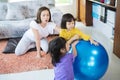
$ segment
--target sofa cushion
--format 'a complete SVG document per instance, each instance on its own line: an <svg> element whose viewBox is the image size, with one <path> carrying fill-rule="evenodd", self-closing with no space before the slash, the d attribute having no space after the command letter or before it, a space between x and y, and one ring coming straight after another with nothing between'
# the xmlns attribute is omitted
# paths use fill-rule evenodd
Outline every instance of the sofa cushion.
<svg viewBox="0 0 120 80"><path fill-rule="evenodd" d="M58 9L54 7L50 9L51 15L51 20L59 26L60 26L63 13Z"/></svg>
<svg viewBox="0 0 120 80"><path fill-rule="evenodd" d="M22 2L22 5L26 6L27 10L25 10L29 13L26 15L25 14L25 18L29 18L34 17L38 14L36 14L38 10L42 5L43 4L41 4L36 1L27 1L23 4ZM31 6L32 6L32 7L31 8Z"/></svg>
<svg viewBox="0 0 120 80"><path fill-rule="evenodd" d="M40 8L42 6L47 6L48 7L47 3L45 4L44 2L43 4L44 0L41 4L41 1L40 3L37 1L23 1L19 2L14 2L10 3L6 6L8 6L8 12L6 18L8 20L19 20L28 18L35 17L38 10L38 8Z"/></svg>
<svg viewBox="0 0 120 80"><path fill-rule="evenodd" d="M25 8L25 10L27 9L23 6L18 5L20 4L9 3L8 5L7 3L8 11L6 17L7 20L20 20L25 19L24 12L23 12Z"/></svg>
<svg viewBox="0 0 120 80"><path fill-rule="evenodd" d="M48 5L50 6L50 5L54 7L55 5L55 0L47 0Z"/></svg>
<svg viewBox="0 0 120 80"><path fill-rule="evenodd" d="M22 5L19 4L21 3L9 3L8 5L7 3L8 11L6 17L7 20L20 20L25 19L25 16L28 15L29 15L28 12L28 8L26 6Z"/></svg>
<svg viewBox="0 0 120 80"><path fill-rule="evenodd" d="M7 3L0 2L0 20L5 20L5 19L7 12Z"/></svg>
<svg viewBox="0 0 120 80"><path fill-rule="evenodd" d="M3 52L4 53L14 53L15 51L15 49L18 43L21 38L15 38L13 39L9 39L7 44Z"/></svg>

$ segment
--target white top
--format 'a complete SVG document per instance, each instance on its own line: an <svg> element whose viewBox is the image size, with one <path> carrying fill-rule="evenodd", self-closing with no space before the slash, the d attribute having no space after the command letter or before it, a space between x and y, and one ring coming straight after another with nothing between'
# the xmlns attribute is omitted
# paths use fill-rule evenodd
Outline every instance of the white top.
<svg viewBox="0 0 120 80"><path fill-rule="evenodd" d="M40 34L40 38L42 38L46 37L50 34L53 34L54 30L56 26L56 24L52 22L48 22L46 26L44 28L39 24L34 21L31 21L30 26L30 28L27 32L26 30L25 36L34 41L35 41L35 39L32 29L33 28L37 30L38 30L39 34Z"/></svg>

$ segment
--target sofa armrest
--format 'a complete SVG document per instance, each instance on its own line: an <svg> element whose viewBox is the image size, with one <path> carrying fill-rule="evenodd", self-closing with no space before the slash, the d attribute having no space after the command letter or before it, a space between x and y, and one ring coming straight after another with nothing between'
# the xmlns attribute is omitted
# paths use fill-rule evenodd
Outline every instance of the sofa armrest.
<svg viewBox="0 0 120 80"><path fill-rule="evenodd" d="M29 29L29 24L32 19L33 21L33 18L28 19L16 21L0 21L0 39L12 38L21 37L22 37L25 31Z"/></svg>

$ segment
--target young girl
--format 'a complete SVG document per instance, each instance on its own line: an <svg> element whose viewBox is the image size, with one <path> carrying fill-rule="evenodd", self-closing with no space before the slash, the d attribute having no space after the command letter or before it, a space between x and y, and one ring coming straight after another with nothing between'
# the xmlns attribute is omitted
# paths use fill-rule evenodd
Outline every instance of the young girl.
<svg viewBox="0 0 120 80"><path fill-rule="evenodd" d="M52 22L51 21L51 15L50 10L46 7L42 7L40 8L39 9L37 13L37 17L36 20L31 21L30 24L30 29L26 31L22 38L18 44L15 50L15 54L17 55L21 55L26 53L30 48L34 48L36 45L37 51L37 57L41 57L41 51L42 53L41 49L45 52L49 51L48 50L48 43L46 38L49 34L53 34L54 32L54 30L59 31L58 27L55 26L57 25Z"/></svg>
<svg viewBox="0 0 120 80"><path fill-rule="evenodd" d="M73 42L73 44L71 45L73 49L73 53L69 53L68 51L69 49L66 45L66 40L65 39L61 37L58 37L56 38L51 41L50 40L49 47L49 52L52 58L52 63L54 66L54 70L55 76L54 80L74 80L73 64L74 57L76 56L76 50L74 49L76 45L77 41Z"/></svg>
<svg viewBox="0 0 120 80"><path fill-rule="evenodd" d="M75 20L73 16L71 14L67 13L68 14L64 14L62 18L61 25L60 35L58 36L65 38L67 42L67 46L71 46L70 45L73 41L77 39L90 40L91 44L93 44L97 45L99 44L95 41L89 36L81 32L79 29L75 28Z"/></svg>

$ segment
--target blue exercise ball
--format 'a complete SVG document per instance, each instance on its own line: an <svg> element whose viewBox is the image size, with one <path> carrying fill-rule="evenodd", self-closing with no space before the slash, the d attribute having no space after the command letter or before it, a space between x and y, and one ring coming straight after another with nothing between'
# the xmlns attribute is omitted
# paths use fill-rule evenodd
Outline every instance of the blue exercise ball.
<svg viewBox="0 0 120 80"><path fill-rule="evenodd" d="M100 44L98 46L94 46L96 45L90 43L90 41L88 41L80 40L76 46L77 51L77 55L73 64L74 72L75 79L73 80L98 80L104 75L107 70L109 62L108 55L104 47Z"/></svg>

